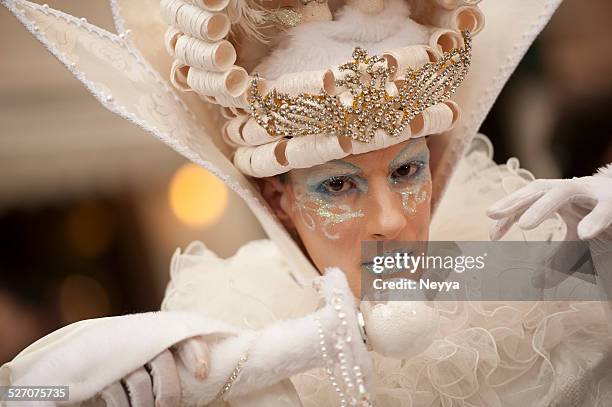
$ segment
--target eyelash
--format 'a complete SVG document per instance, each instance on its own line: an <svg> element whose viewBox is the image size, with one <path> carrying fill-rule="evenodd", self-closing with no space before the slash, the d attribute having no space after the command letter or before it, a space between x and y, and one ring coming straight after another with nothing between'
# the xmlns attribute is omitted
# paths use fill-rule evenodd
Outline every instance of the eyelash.
<svg viewBox="0 0 612 407"><path fill-rule="evenodd" d="M425 165L426 164L422 161L411 161L403 164L399 166L392 172L391 177L393 183L397 183L400 179L405 178L411 178L418 175L422 170ZM395 174L400 168L404 167L407 166L416 167L415 171L413 173L406 175L402 175L398 177L394 177L393 174Z"/></svg>
<svg viewBox="0 0 612 407"><path fill-rule="evenodd" d="M338 196L347 193L358 185L352 180L350 176L335 176L327 179L321 182L317 188L317 191L321 193L334 196ZM352 185L349 190L341 191L334 191L329 189L330 184L336 181L350 182Z"/></svg>
<svg viewBox="0 0 612 407"><path fill-rule="evenodd" d="M337 176L331 177L321 182L316 189L318 193L334 196L339 196L347 193L353 190L358 185L350 176L344 175ZM399 166L392 172L391 177L393 183L395 184L399 182L404 178L411 178L419 174L425 165L425 163L421 161L410 161ZM343 189L346 184L341 185L343 190L338 191L334 191L330 189L330 184L337 181L346 182L344 183L350 182L351 184L347 190ZM398 170L405 166L417 167L415 171L409 174L395 177L393 176Z"/></svg>

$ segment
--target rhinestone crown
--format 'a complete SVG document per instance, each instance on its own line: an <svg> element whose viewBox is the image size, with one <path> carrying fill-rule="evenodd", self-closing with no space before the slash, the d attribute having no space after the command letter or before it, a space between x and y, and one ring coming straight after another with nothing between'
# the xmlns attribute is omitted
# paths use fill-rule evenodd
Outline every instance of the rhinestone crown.
<svg viewBox="0 0 612 407"><path fill-rule="evenodd" d="M471 58L471 39L469 31L462 31L464 42L464 48L454 48L444 53L440 61L427 63L418 69L408 69L396 95L392 97L387 91L389 77L395 73L395 69L387 67L385 59L381 56L368 56L367 52L360 47L355 48L352 55L353 60L338 67L342 71L350 71L341 79L335 80L336 86L343 86L352 94L352 106L345 106L337 95L330 95L322 88L319 94L303 93L293 97L272 88L264 97L259 93L258 86L259 77L256 73L252 78L249 99L252 117L273 137L294 137L324 133L345 136L363 142L371 141L377 129L382 129L390 136L398 136L414 117L429 107L449 99L464 79L469 69Z"/></svg>

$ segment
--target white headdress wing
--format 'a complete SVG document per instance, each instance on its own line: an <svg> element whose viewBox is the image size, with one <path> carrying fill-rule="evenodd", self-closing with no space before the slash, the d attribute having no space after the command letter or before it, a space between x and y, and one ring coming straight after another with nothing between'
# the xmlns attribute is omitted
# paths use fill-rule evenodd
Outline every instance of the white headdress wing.
<svg viewBox="0 0 612 407"><path fill-rule="evenodd" d="M190 160L202 166L220 178L246 202L266 232L284 251L299 271L296 277L302 282L318 274L268 208L256 189L236 168L224 153L225 146L220 140L221 117L214 106L202 101L193 95L177 93L169 84L169 59L163 48L163 37L166 27L159 17L157 1L111 1L117 29L120 34L111 33L78 18L38 4L20 0L3 0L2 2L36 38L74 74L100 102L106 108L132 122L153 135ZM139 41L147 41L148 47L139 48ZM155 47L153 38L158 39L159 47Z"/></svg>

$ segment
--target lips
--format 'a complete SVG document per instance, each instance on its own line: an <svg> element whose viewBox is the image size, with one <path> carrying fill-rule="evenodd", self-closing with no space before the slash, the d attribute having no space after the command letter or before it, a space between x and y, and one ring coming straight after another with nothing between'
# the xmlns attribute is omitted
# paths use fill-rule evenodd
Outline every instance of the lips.
<svg viewBox="0 0 612 407"><path fill-rule="evenodd" d="M401 254L402 256L405 252L410 257L415 250L399 249L395 249L393 250L389 250L382 253L374 255L369 260L361 262L362 269L364 269L372 274L381 275L386 275L406 271L405 269L401 268L386 268L380 273L374 272L374 258L379 257L395 257L396 254Z"/></svg>

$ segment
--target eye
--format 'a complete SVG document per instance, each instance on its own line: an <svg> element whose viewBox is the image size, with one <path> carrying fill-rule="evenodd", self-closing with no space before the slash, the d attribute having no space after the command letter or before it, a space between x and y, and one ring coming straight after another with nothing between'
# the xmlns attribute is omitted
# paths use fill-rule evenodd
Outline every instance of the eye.
<svg viewBox="0 0 612 407"><path fill-rule="evenodd" d="M410 178L411 177L420 171L420 169L424 166L424 162L415 162L406 163L396 168L391 175L391 177L394 181L398 181L402 179Z"/></svg>
<svg viewBox="0 0 612 407"><path fill-rule="evenodd" d="M322 182L320 188L323 192L331 194L340 194L348 191L356 186L354 182L350 178L346 177L333 177Z"/></svg>

